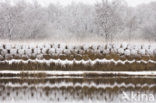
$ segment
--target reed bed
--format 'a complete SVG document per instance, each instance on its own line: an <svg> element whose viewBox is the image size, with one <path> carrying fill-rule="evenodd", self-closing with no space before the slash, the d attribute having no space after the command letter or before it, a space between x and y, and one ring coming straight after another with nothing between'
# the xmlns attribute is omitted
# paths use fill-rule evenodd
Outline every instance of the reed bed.
<svg viewBox="0 0 156 103"><path fill-rule="evenodd" d="M53 44L20 44L22 45L16 44L0 44L0 70L61 70L76 71L80 70L97 71L132 71L155 70L156 66L156 48L155 44L146 44L148 45L142 44L129 44L123 43L119 44L107 43L109 44L96 45L75 45ZM102 61L103 59L103 62L99 62L100 60Z"/></svg>

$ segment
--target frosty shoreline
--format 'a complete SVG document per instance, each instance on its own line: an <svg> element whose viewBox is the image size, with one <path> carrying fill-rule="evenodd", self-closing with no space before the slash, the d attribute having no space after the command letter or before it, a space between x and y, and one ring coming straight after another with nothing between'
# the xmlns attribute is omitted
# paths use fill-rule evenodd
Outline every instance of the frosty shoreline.
<svg viewBox="0 0 156 103"><path fill-rule="evenodd" d="M72 44L74 45L60 44L52 44L48 43L42 44L44 43L35 44L31 43L25 44L4 44L0 43L0 70L63 70L70 71L74 70L79 71L83 70L83 71L87 70L92 71L131 71L156 70L156 47L155 43L151 44L123 43L116 43L94 44L88 44L80 45Z"/></svg>
<svg viewBox="0 0 156 103"><path fill-rule="evenodd" d="M146 59L150 58L155 59L154 57L156 56L156 45L154 44L137 44L119 43L110 43L106 44L100 44L102 45L95 44L91 45L87 44L81 45L74 45L56 44L14 44L0 44L0 60L8 60L18 58L23 58L28 59L32 58L41 59L58 58L62 58L64 55L65 60L66 59L70 58L71 54L73 56L72 59L76 58L77 60L76 56L79 56L80 61L81 60L86 56L88 56L84 58L92 59L103 58L109 58L113 59L114 58L119 59L123 58L128 59L132 59L137 58Z"/></svg>
<svg viewBox="0 0 156 103"><path fill-rule="evenodd" d="M32 71L34 70L30 71L14 71L8 70L10 71L3 70L5 71L0 71L0 74L13 74L17 75L22 73L31 74L45 74L49 76L71 76L69 75L76 76L82 76L86 74L86 75L89 74L87 75L92 74L100 75L103 76L101 75L106 76L104 75L108 76L107 75L122 76L122 75L125 76L156 76L156 71L142 71L138 72L122 71Z"/></svg>
<svg viewBox="0 0 156 103"><path fill-rule="evenodd" d="M38 59L34 60L28 59L30 60L20 60L12 59L14 60L10 60L0 61L0 63L7 63L11 65L11 64L16 63L21 63L28 64L29 62L36 63L44 63L48 65L50 65L50 63L53 63L64 66L65 65L73 65L74 63L77 64L81 64L86 65L88 64L93 65L97 63L112 63L117 64L121 63L122 64L129 63L131 64L136 62L137 63L143 63L145 64L150 63L154 63L155 65L156 61L150 60L147 61L143 60L130 60L132 61L128 60L116 60L112 59L110 60L104 59L88 60L74 60L76 59L72 60L66 60L68 59L64 60L58 59L57 60L53 59L47 60L43 59L45 60L40 60Z"/></svg>

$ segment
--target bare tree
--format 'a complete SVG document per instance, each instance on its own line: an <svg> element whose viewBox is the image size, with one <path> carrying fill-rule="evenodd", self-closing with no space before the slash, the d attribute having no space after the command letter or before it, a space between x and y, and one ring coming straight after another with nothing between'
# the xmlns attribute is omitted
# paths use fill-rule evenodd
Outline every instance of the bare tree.
<svg viewBox="0 0 156 103"><path fill-rule="evenodd" d="M113 7L117 5L113 2L108 2L108 0L102 0L102 3L97 4L96 7L97 19L96 17L97 21L97 22L99 29L101 35L104 36L106 41L111 40L112 42L113 38L113 34L115 34L119 25L118 24L119 20L120 22L120 17L117 13L115 9L118 9Z"/></svg>

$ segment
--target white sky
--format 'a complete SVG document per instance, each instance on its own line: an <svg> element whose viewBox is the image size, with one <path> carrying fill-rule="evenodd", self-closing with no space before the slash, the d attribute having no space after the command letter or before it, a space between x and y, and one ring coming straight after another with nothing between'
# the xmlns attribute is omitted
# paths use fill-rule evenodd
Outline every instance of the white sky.
<svg viewBox="0 0 156 103"><path fill-rule="evenodd" d="M153 1L156 1L156 0L125 0L127 1L129 6L135 6L145 3L143 4L149 3Z"/></svg>
<svg viewBox="0 0 156 103"><path fill-rule="evenodd" d="M58 3L63 5L67 5L71 3L72 2L77 2L75 3L81 2L87 4L93 4L97 2L97 1L101 1L99 0L36 0L38 1L42 4L44 5L48 5L50 3ZM138 5L143 4L149 3L153 1L156 1L156 0L124 0L127 1L128 5L134 7ZM14 1L18 1L16 0L10 0L14 2ZM1 1L7 1L5 0L0 0ZM33 1L31 0L25 0L28 1Z"/></svg>
<svg viewBox="0 0 156 103"><path fill-rule="evenodd" d="M92 4L97 3L95 2L100 0L37 0L39 1L43 4L46 5L52 2L53 3L58 3L63 5L67 5L71 3L72 2L80 2L90 4ZM153 1L156 1L156 0L125 0L127 1L129 6L134 6L132 7L145 3L143 4L149 3Z"/></svg>

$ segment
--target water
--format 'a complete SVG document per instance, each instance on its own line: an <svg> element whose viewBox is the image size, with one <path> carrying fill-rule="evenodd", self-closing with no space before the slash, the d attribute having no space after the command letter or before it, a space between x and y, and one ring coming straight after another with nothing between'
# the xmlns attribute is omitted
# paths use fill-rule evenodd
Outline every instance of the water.
<svg viewBox="0 0 156 103"><path fill-rule="evenodd" d="M11 75L3 77L0 78L0 103L155 103L156 101L156 78L152 77L128 77L120 76L112 77L90 76L86 77L82 76L63 76L35 77L11 77Z"/></svg>

